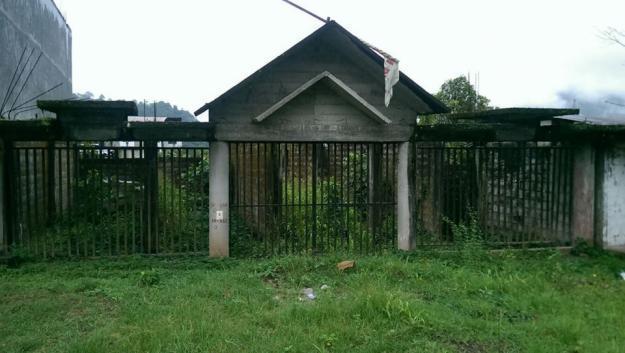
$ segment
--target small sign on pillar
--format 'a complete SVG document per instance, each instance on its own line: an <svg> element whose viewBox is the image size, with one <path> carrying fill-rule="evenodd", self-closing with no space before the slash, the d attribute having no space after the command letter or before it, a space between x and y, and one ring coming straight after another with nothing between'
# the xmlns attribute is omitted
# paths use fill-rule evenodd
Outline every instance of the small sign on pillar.
<svg viewBox="0 0 625 353"><path fill-rule="evenodd" d="M228 144L224 142L213 142L210 146L210 154L211 166L209 174L210 183L209 198L210 225L209 234L209 253L211 257L229 257L229 155Z"/></svg>

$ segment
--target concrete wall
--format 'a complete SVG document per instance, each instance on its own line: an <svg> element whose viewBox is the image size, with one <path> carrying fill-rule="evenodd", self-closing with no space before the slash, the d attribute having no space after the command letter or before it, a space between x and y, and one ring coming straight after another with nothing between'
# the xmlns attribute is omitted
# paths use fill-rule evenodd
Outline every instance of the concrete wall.
<svg viewBox="0 0 625 353"><path fill-rule="evenodd" d="M64 85L38 99L53 99L68 98L72 92L72 61L71 57L72 37L71 30L58 10L52 0L0 0L0 105L5 98L9 84L24 48L27 49L23 60L25 61L31 50L35 50L14 92L10 97L8 107L12 105L30 70L40 53L43 53L31 76L17 100L17 105L51 88L57 84L62 83ZM38 109L18 114L18 119L32 118L41 113ZM26 105L34 105L34 102Z"/></svg>
<svg viewBox="0 0 625 353"><path fill-rule="evenodd" d="M360 51L346 36L336 29L329 29L314 39L284 55L240 86L210 108L210 121L218 123L215 134L218 140L236 141L366 141L374 139L380 141L405 141L409 139L418 114L429 111L429 107L400 83L395 86L393 100L388 108L384 106L384 84L383 69ZM392 121L387 125L374 122L321 84L299 96L261 123L253 123L251 119L263 112L305 83L325 71L330 72Z"/></svg>
<svg viewBox="0 0 625 353"><path fill-rule="evenodd" d="M603 182L602 213L602 238L604 247L625 247L625 143L621 143L607 149L605 154Z"/></svg>

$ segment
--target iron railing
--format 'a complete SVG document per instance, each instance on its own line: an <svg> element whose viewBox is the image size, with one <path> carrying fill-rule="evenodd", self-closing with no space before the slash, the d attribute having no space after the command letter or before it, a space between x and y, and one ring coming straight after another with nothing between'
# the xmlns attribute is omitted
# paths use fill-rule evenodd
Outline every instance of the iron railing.
<svg viewBox="0 0 625 353"><path fill-rule="evenodd" d="M69 256L89 257L140 254L205 253L208 249L209 215L209 166L207 146L171 146L142 142L21 142L10 144L5 151L6 174L8 241L4 241L5 251L22 251L42 257ZM230 143L230 238L233 255L342 252L371 253L396 247L396 171L398 144L388 143ZM528 143L502 143L481 145L441 143L416 143L413 161L415 193L414 202L418 245L442 245L456 242L467 225L476 227L487 241L495 245L561 245L571 243L572 149L563 145Z"/></svg>
<svg viewBox="0 0 625 353"><path fill-rule="evenodd" d="M434 143L416 145L415 163L416 185L418 242L425 245L450 243L455 241L454 226L472 224L491 244L510 245L562 245L571 243L572 181L573 154L571 148L558 145L534 143L501 143L477 146L464 144Z"/></svg>
<svg viewBox="0 0 625 353"><path fill-rule="evenodd" d="M45 257L56 256L110 256L142 253L149 254L204 252L208 250L208 149L204 147L162 147L156 144L143 144L139 142L119 143L19 143L12 147L10 182L13 187L9 197L12 208L10 227L11 240L8 247Z"/></svg>
<svg viewBox="0 0 625 353"><path fill-rule="evenodd" d="M331 251L344 251L368 253L394 247L396 235L395 207L396 165L397 148L394 144L314 143L230 143L231 182L231 242L243 238L252 239L262 254L309 253L319 253Z"/></svg>

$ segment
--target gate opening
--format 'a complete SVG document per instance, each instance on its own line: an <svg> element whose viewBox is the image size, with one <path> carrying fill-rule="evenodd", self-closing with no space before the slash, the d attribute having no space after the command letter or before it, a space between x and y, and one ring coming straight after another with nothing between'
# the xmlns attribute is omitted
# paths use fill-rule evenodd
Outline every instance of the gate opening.
<svg viewBox="0 0 625 353"><path fill-rule="evenodd" d="M332 251L343 251L361 253L371 253L396 247L396 165L398 145L390 143L230 143L230 201L231 213L230 238L232 243L246 238L265 254L322 253Z"/></svg>

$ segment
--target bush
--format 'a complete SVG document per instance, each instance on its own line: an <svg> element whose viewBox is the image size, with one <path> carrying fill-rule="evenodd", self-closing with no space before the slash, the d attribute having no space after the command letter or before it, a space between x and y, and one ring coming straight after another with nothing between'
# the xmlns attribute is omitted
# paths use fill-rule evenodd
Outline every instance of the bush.
<svg viewBox="0 0 625 353"><path fill-rule="evenodd" d="M152 270L145 271L141 271L140 273L139 282L139 286L144 287L150 287L158 285L160 282L160 276L158 272L156 270L152 269Z"/></svg>

